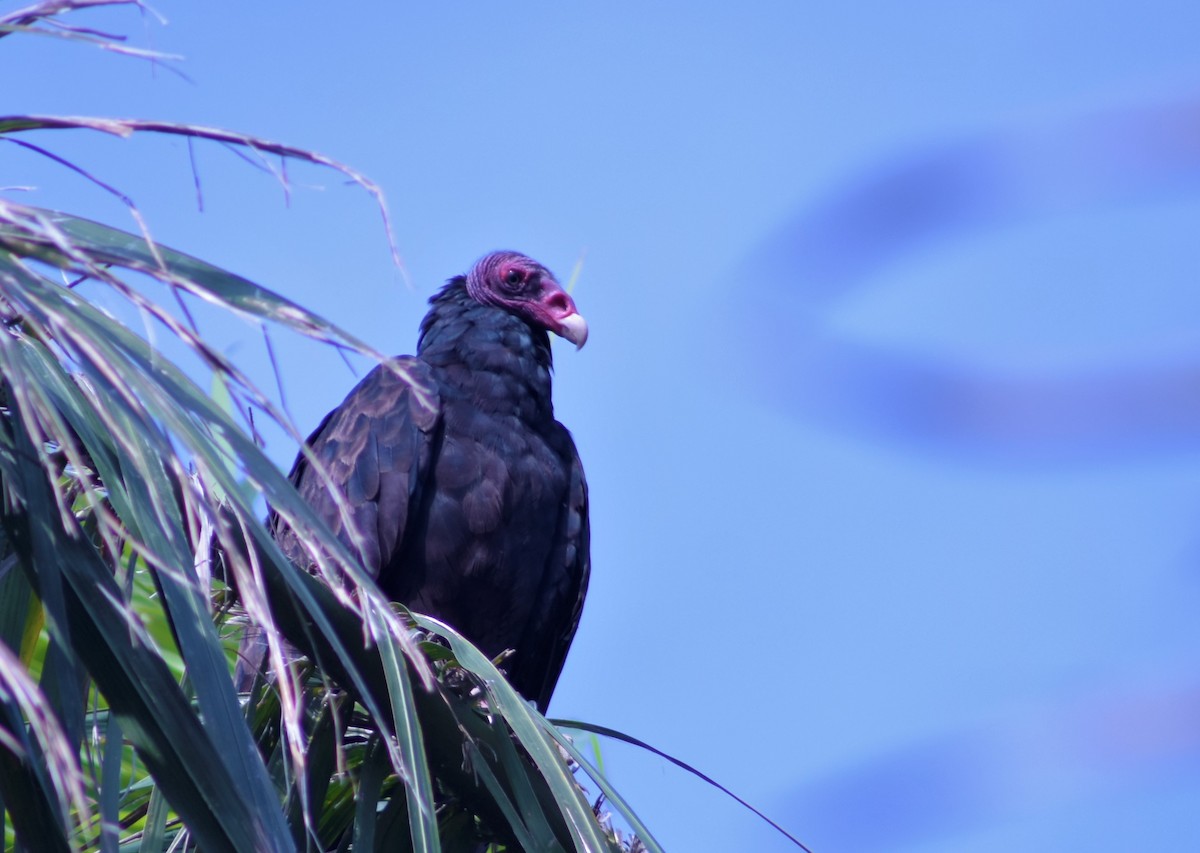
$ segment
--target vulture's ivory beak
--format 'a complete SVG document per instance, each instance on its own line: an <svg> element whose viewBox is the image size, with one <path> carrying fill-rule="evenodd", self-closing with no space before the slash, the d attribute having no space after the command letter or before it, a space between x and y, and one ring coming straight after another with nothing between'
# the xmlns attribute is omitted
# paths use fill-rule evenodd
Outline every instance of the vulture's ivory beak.
<svg viewBox="0 0 1200 853"><path fill-rule="evenodd" d="M579 313L572 313L559 319L558 334L576 345L577 350L582 348L588 339L588 327L584 318Z"/></svg>

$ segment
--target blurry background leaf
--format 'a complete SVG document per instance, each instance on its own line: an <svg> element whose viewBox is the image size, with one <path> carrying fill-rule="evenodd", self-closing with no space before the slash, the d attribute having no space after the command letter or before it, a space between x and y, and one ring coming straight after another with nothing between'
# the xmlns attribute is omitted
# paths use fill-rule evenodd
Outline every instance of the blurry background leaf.
<svg viewBox="0 0 1200 853"><path fill-rule="evenodd" d="M765 359L787 366L789 381L783 386L760 374L763 398L789 412L832 429L981 462L1052 462L1188 451L1200 441L1200 401L1192 391L1200 372L1200 346L1180 354L1109 347L1089 366L1069 345L1078 332L1072 329L1037 350L1039 361L1031 363L1022 337L1011 338L1006 354L988 341L974 354L932 353L928 339L917 347L867 339L847 331L836 304L860 291L888 285L888 269L958 249L956 245L1000 231L1114 207L1172 203L1200 196L1200 102L1190 100L1151 108L1130 109L978 136L881 164L809 206L749 259L737 276L763 282L760 298L769 299L781 316L771 337L755 334L760 318L744 301L734 306L749 345L741 349L750 372ZM976 290L993 283L960 278L951 286ZM1098 297L1084 290L1072 297L1082 302ZM1042 310L1037 300L1029 302L1029 312Z"/></svg>

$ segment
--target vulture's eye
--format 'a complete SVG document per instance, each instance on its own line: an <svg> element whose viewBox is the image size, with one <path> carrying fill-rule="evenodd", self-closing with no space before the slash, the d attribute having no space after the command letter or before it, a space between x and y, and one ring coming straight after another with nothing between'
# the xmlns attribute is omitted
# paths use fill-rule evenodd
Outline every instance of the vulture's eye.
<svg viewBox="0 0 1200 853"><path fill-rule="evenodd" d="M512 269L507 272L504 279L507 284L514 286L521 284L525 278L523 274L520 270Z"/></svg>

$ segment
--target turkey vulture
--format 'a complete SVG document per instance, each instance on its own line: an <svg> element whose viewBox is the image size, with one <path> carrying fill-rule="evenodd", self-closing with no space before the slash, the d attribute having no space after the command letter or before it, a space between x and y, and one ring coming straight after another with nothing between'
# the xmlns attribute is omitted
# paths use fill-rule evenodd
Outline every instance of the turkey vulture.
<svg viewBox="0 0 1200 853"><path fill-rule="evenodd" d="M402 373L377 366L328 414L307 441L349 506L349 517L361 535L356 546L326 484L301 454L289 475L300 494L354 552L390 599L451 624L490 657L514 649L504 666L515 689L545 713L579 620L590 568L587 485L570 432L553 417L550 331L582 347L589 332L573 301L546 268L520 253L504 251L486 255L464 276L453 277L430 301L431 308L421 323L416 356L401 357ZM268 521L284 553L300 566L311 569L312 558L277 514Z"/></svg>

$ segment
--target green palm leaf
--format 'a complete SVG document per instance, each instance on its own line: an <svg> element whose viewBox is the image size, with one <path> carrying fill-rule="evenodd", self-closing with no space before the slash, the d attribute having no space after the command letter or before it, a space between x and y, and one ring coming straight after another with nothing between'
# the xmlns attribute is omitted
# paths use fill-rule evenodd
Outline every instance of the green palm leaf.
<svg viewBox="0 0 1200 853"><path fill-rule="evenodd" d="M6 847L28 850L162 850L181 843L205 850L461 850L473 848L606 851L628 848L593 815L555 730L511 689L495 666L453 630L386 602L347 546L311 510L247 432L247 408L303 439L276 402L200 334L183 307L181 294L278 330L380 358L357 338L264 286L157 243L131 203L137 234L63 213L0 199L0 791ZM0 137L77 132L177 134L339 170L382 202L377 187L356 172L318 154L242 134L170 122L82 117L0 116ZM110 47L104 35L42 26L49 19L89 5L121 5L121 0L49 0L0 17L0 35L37 34ZM80 292L84 281L93 290L123 301L198 359L199 379ZM271 676L239 694L233 678L233 650L242 631L251 625L268 639ZM261 518L264 500L285 519L319 563L315 577L299 570L282 555ZM89 178L85 170L22 142Z"/></svg>

